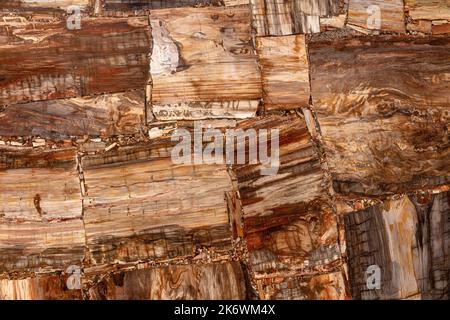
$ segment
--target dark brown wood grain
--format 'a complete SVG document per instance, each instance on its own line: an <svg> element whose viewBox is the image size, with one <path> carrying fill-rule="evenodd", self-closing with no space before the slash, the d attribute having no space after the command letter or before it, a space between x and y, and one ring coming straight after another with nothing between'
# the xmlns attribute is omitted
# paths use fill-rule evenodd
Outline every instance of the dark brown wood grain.
<svg viewBox="0 0 450 320"><path fill-rule="evenodd" d="M238 165L235 169L238 190L241 203L245 238L247 242L251 267L257 278L277 275L282 272L300 274L318 269L325 270L340 259L340 250L337 243L337 226L335 217L327 203L326 181L320 164L318 152L307 130L305 120L295 115L288 116L270 116L240 122L238 128L260 130L266 128L279 129L279 140L280 166L277 174L267 176L260 174L261 165Z"/></svg>
<svg viewBox="0 0 450 320"><path fill-rule="evenodd" d="M30 147L22 147L4 146L0 148L0 170L8 169L39 168L61 168L69 170L73 170L75 166L76 150L75 148L65 148L49 150L47 149L38 149Z"/></svg>
<svg viewBox="0 0 450 320"><path fill-rule="evenodd" d="M345 277L342 271L339 271L331 273L311 276L291 277L281 278L281 277L262 280L257 282L260 290L260 298L268 300L343 300L349 297L348 292L346 292Z"/></svg>
<svg viewBox="0 0 450 320"><path fill-rule="evenodd" d="M239 122L238 128L245 130L254 130L258 132L262 129L270 129L279 130L279 159L280 165L275 175L261 175L262 164L250 165L236 165L235 170L244 212L244 216L248 230L251 230L258 225L258 220L270 216L293 214L306 208L307 204L316 200L326 198L326 187L324 181L324 173L321 168L318 152L309 134L305 121L296 115L282 116L272 115ZM249 149L247 146L244 150L248 153ZM270 138L268 144L270 152ZM243 148L243 144L237 148Z"/></svg>
<svg viewBox="0 0 450 320"><path fill-rule="evenodd" d="M32 10L36 12L43 11L50 9L59 10L61 11L66 9L71 6L77 6L84 10L90 9L94 4L96 0L32 0L34 1L26 0L2 0L2 8L5 8L17 10Z"/></svg>
<svg viewBox="0 0 450 320"><path fill-rule="evenodd" d="M144 89L122 93L106 94L90 97L84 97L41 101L7 106L0 113L0 135L7 136L39 136L43 138L58 140L66 139L72 136L98 136L107 137L122 134L131 134L139 132L145 121L145 104Z"/></svg>
<svg viewBox="0 0 450 320"><path fill-rule="evenodd" d="M149 10L169 8L203 6L216 5L220 5L220 0L136 0L132 1L126 0L104 0L104 6L105 10L123 11L136 10Z"/></svg>
<svg viewBox="0 0 450 320"><path fill-rule="evenodd" d="M307 212L299 212L286 216L261 219L260 229L256 231L247 231L246 237L252 269L258 277L272 273L283 272L298 274L307 273L313 270L331 270L340 259L341 255L337 241L337 224L333 214L328 207L311 209Z"/></svg>
<svg viewBox="0 0 450 320"><path fill-rule="evenodd" d="M67 30L65 22L39 24L33 29L31 22L15 29L14 34L18 42L11 46L6 44L0 46L0 63L2 67L0 71L0 105L9 105L14 103L74 97L105 93L120 92L133 89L143 89L147 82L149 67L148 55L151 48L148 21L144 18L122 18L112 19L100 18L96 19L82 18L82 29Z"/></svg>

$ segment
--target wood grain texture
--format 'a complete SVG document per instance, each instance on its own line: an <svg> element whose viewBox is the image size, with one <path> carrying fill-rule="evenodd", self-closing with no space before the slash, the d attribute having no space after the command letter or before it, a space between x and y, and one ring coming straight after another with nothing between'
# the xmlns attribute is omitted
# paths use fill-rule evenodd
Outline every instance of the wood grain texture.
<svg viewBox="0 0 450 320"><path fill-rule="evenodd" d="M60 163L61 167L40 167L7 169L0 171L0 250L2 257L0 261L0 272L4 273L31 270L63 270L72 264L80 264L84 256L85 237L82 219L82 210L80 184L75 164L75 151L71 149L71 153L66 151L46 153L45 158L55 157L47 163ZM15 167L22 166L30 166L29 162L23 161L14 164ZM5 163L15 163L10 160ZM8 152L4 157L9 157Z"/></svg>
<svg viewBox="0 0 450 320"><path fill-rule="evenodd" d="M116 299L127 300L131 299L146 300L206 300L233 300L246 298L246 287L243 270L238 262L229 262L221 264L195 265L175 265L159 268L143 269L111 274L88 290L91 299L106 299L111 300Z"/></svg>
<svg viewBox="0 0 450 320"><path fill-rule="evenodd" d="M83 9L85 9L91 5L92 5L95 0L2 0L2 6L5 6L7 8L15 8L20 9L24 8L41 9L51 8L52 9L60 9L65 10L69 7L74 5L78 6Z"/></svg>
<svg viewBox="0 0 450 320"><path fill-rule="evenodd" d="M0 71L0 105L6 105L34 101L83 96L104 93L111 93L144 88L147 82L149 63L148 55L151 47L148 23L145 18L115 19L100 18L96 19L83 18L81 30L68 30L64 22L45 23L37 24L34 28L31 22L19 27L13 28L15 43L0 45L0 63L3 67Z"/></svg>
<svg viewBox="0 0 450 320"><path fill-rule="evenodd" d="M450 33L450 0L405 0L405 10L407 11L409 18L407 26L408 30L431 34L443 34Z"/></svg>
<svg viewBox="0 0 450 320"><path fill-rule="evenodd" d="M248 5L250 2L250 0L223 0L225 6L231 6L244 5Z"/></svg>
<svg viewBox="0 0 450 320"><path fill-rule="evenodd" d="M439 35L446 34L450 33L450 17L449 20L408 20L407 28L411 33L418 34L416 33L423 34L428 34Z"/></svg>
<svg viewBox="0 0 450 320"><path fill-rule="evenodd" d="M320 17L338 15L339 11L339 0L289 0L285 1L279 0L251 0L253 20L253 25L257 32L257 36L278 35L289 35L301 33L313 33L320 32Z"/></svg>
<svg viewBox="0 0 450 320"><path fill-rule="evenodd" d="M337 244L337 236L336 221L331 210L326 204L327 199L326 186L317 151L310 137L304 120L296 116L269 116L264 118L260 118L244 121L238 125L239 128L259 130L265 128L280 129L280 143L279 149L280 157L280 167L276 175L264 176L259 173L260 165L240 165L235 168L237 184L242 207L245 236L250 256L251 268L257 277L278 272L303 272L305 268L323 267L341 258Z"/></svg>
<svg viewBox="0 0 450 320"><path fill-rule="evenodd" d="M368 30L377 30L405 33L405 26L404 5L403 0L351 0L349 3L348 16L348 20L347 24L360 30L360 28ZM379 16L379 22L377 20Z"/></svg>
<svg viewBox="0 0 450 320"><path fill-rule="evenodd" d="M162 260L193 255L195 248L205 247L215 250L228 250L231 246L231 233L224 192L231 190L231 183L225 166L215 165L208 166L174 165L169 155L152 158L152 152L123 150L118 149L115 154L107 154L103 156L105 164L93 164L103 161L95 157L90 161L88 156L83 159L83 165L86 193L84 200L84 212L87 240L94 264L111 263L115 261Z"/></svg>
<svg viewBox="0 0 450 320"><path fill-rule="evenodd" d="M312 276L282 278L275 278L258 281L258 287L260 287L261 299L270 300L343 300L349 297L348 293L346 292L345 279L342 271L332 273Z"/></svg>
<svg viewBox="0 0 450 320"><path fill-rule="evenodd" d="M449 299L450 203L450 2L443 0L0 0L0 299L350 299ZM223 159L214 149L214 163L176 164L171 153L180 140L172 141L172 134L183 129L198 136L198 123L203 129L215 128L214 143L225 137L227 154ZM261 132L278 128L280 137L269 131L267 146L272 166L248 161L254 144L259 162L264 161ZM368 290L366 272L369 265L381 266L381 289ZM68 28L66 7L81 4L81 30ZM68 289L68 266L81 267L81 289ZM234 152L230 153L229 129L248 138L233 140ZM192 153L212 142L191 143ZM374 27L376 12L380 8L380 27Z"/></svg>
<svg viewBox="0 0 450 320"><path fill-rule="evenodd" d="M33 102L8 106L0 112L0 136L39 136L43 138L58 140L65 139L71 136L98 136L107 137L120 134L132 134L138 132L144 123L145 115L145 102L144 89L123 93L107 94L90 97L84 97Z"/></svg>
<svg viewBox="0 0 450 320"><path fill-rule="evenodd" d="M320 24L321 32L327 31L328 30L332 30L341 29L345 28L347 20L347 11L343 11L345 12L336 16L326 17L321 17L320 20Z"/></svg>
<svg viewBox="0 0 450 320"><path fill-rule="evenodd" d="M397 200L386 200L383 205L374 206L359 212L355 212L345 216L345 224L349 263L349 273L353 299L404 299L408 298L431 299L448 299L449 291L449 280L450 224L450 193L432 194L421 196L406 196ZM378 265L381 270L381 288L369 290L366 285L366 270L371 265Z"/></svg>
<svg viewBox="0 0 450 320"><path fill-rule="evenodd" d="M313 107L317 114L321 129L328 163L336 191L343 193L374 195L387 194L442 184L450 181L450 154L448 130L450 123L449 111L450 63L450 41L445 38L428 39L418 38L372 37L368 38L315 42L310 44L310 55Z"/></svg>
<svg viewBox="0 0 450 320"><path fill-rule="evenodd" d="M77 289L69 290L66 285L67 276L61 275L56 275L44 276L45 275L28 278L11 280L7 279L0 279L0 300L80 300L82 297L81 290Z"/></svg>
<svg viewBox="0 0 450 320"><path fill-rule="evenodd" d="M337 240L337 223L331 208L325 207L321 208L313 208L306 211L299 211L294 214L263 219L258 229L246 232L246 237L250 258L251 267L257 279L262 277L273 276L285 273L301 274L319 270L333 270L341 256Z"/></svg>
<svg viewBox="0 0 450 320"><path fill-rule="evenodd" d="M441 21L433 21L432 26L432 34L438 35L443 34L449 34L450 32L450 17L449 20Z"/></svg>
<svg viewBox="0 0 450 320"><path fill-rule="evenodd" d="M308 60L305 40L305 36L301 35L292 35L294 36L270 37L257 37L257 47L262 74L263 94L264 106L266 110L280 109L284 110L289 109L293 109L308 106L310 97L309 70Z"/></svg>
<svg viewBox="0 0 450 320"><path fill-rule="evenodd" d="M280 167L276 175L262 176L260 170L262 165L240 165L235 167L236 176L244 209L244 216L247 220L247 229L251 230L253 226L252 218L256 226L258 219L278 214L291 214L297 212L307 204L323 197L326 193L326 188L317 151L309 134L304 120L294 115L284 116L273 115L242 121L237 126L244 130L253 129L257 130L271 128L279 130L279 155Z"/></svg>
<svg viewBox="0 0 450 320"><path fill-rule="evenodd" d="M254 115L261 95L261 86L260 75L253 46L251 41L250 14L248 5L228 8L192 8L153 10L150 14L153 42L153 49L151 59L151 75L153 83L151 90L151 103L156 111L156 116L166 120L170 118L203 118L214 117L248 117ZM182 115L186 111L188 116Z"/></svg>
<svg viewBox="0 0 450 320"><path fill-rule="evenodd" d="M405 0L405 6L408 11L411 18L415 20L446 20L450 21L450 0Z"/></svg>
<svg viewBox="0 0 450 320"><path fill-rule="evenodd" d="M220 5L220 0L132 0L134 1L126 0L103 0L105 10L125 11L134 10L149 10L169 8L190 7L199 6Z"/></svg>
<svg viewBox="0 0 450 320"><path fill-rule="evenodd" d="M36 149L29 147L24 147L2 146L0 149L0 170L9 169L40 168L56 168L68 170L68 171L73 170L75 162L76 152L75 148L68 148L48 150Z"/></svg>
<svg viewBox="0 0 450 320"><path fill-rule="evenodd" d="M153 105L151 108L152 112L156 119L161 121L180 120L218 119L240 119L251 118L255 116L260 102L257 100L235 101L211 102L190 102L173 104L157 105Z"/></svg>

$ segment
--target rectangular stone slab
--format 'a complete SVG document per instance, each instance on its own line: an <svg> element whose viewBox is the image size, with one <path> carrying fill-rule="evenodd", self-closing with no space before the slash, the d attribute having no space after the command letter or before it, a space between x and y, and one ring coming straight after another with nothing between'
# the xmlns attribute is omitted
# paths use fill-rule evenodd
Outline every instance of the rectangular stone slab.
<svg viewBox="0 0 450 320"><path fill-rule="evenodd" d="M279 35L286 35L312 33L320 32L320 17L335 16L339 14L339 0L288 0L284 1L276 0L250 0L252 6L253 24L258 36Z"/></svg>
<svg viewBox="0 0 450 320"><path fill-rule="evenodd" d="M134 1L126 0L103 0L105 10L110 11L116 11L121 12L125 11L142 10L151 10L168 8L189 7L200 6L217 5L221 4L219 0L132 0Z"/></svg>
<svg viewBox="0 0 450 320"><path fill-rule="evenodd" d="M327 160L336 191L343 193L374 195L390 194L448 183L450 179L450 149L448 133L450 122L450 64L450 40L446 38L380 37L347 38L330 41L314 42L310 44L311 81L312 88L313 109L316 113L322 134Z"/></svg>
<svg viewBox="0 0 450 320"><path fill-rule="evenodd" d="M358 212L354 212L345 216L345 225L350 282L353 299L448 299L450 239L450 196L448 192L436 194L410 195L394 200L387 200L383 203ZM376 275L370 268L379 270L379 286L375 287Z"/></svg>
<svg viewBox="0 0 450 320"><path fill-rule="evenodd" d="M65 21L36 24L34 29L32 21L27 21L22 25L14 27L14 42L10 42L0 45L0 64L2 68L0 72L0 106L34 101L76 97L96 94L121 92L133 89L144 89L147 82L149 66L148 54L151 48L150 33L147 19L142 18L101 18L93 19L84 17L81 21L81 29L68 30Z"/></svg>
<svg viewBox="0 0 450 320"><path fill-rule="evenodd" d="M348 18L347 24L360 30L375 31L385 31L405 33L405 22L404 5L403 0L353 0L349 1Z"/></svg>
<svg viewBox="0 0 450 320"><path fill-rule="evenodd" d="M293 36L269 37L257 37L256 42L262 74L263 94L264 106L266 110L282 110L299 108L308 106L310 97L309 69L305 38L303 35L291 35Z"/></svg>
<svg viewBox="0 0 450 320"><path fill-rule="evenodd" d="M447 0L405 0L405 10L408 12L409 18L407 26L408 30L417 31L430 34L441 34L450 33L450 2Z"/></svg>
<svg viewBox="0 0 450 320"><path fill-rule="evenodd" d="M438 20L442 19L445 20L450 20L450 2L447 0L405 0L405 6L409 13L412 19L417 20Z"/></svg>
<svg viewBox="0 0 450 320"><path fill-rule="evenodd" d="M275 174L263 175L261 171L264 166L260 164L253 165L249 164L237 165L234 170L240 191L240 196L243 206L244 217L247 221L248 228L257 220L279 214L291 214L305 208L307 204L326 197L326 189L324 181L324 176L319 159L319 155L313 141L310 136L304 119L292 114L287 116L274 115L241 121L237 127L245 131L254 129L257 134L263 129L279 129L279 159L280 165ZM270 138L268 144L270 148Z"/></svg>
<svg viewBox="0 0 450 320"><path fill-rule="evenodd" d="M235 166L236 185L239 192L240 205L236 207L242 217L243 229L249 252L250 265L256 278L264 277L269 274L276 276L280 273L302 273L306 270L326 269L328 265L340 259L340 253L337 244L337 224L333 213L327 203L326 181L320 164L318 152L308 132L305 120L296 115L282 116L273 115L240 122L237 127L244 130L279 129L279 143L280 166L275 175L261 175L261 165L239 165Z"/></svg>
<svg viewBox="0 0 450 320"><path fill-rule="evenodd" d="M225 118L247 118L255 115L261 95L261 81L255 52L251 41L250 10L248 5L228 8L220 7L165 9L151 11L150 20L152 29L153 45L150 71L153 84L150 89L151 101L156 118L161 120L180 119Z"/></svg>
<svg viewBox="0 0 450 320"><path fill-rule="evenodd" d="M2 0L2 6L9 8L15 8L20 9L24 8L41 9L51 8L52 9L60 9L65 10L71 6L78 6L83 9L84 9L90 5L92 5L95 0Z"/></svg>
<svg viewBox="0 0 450 320"><path fill-rule="evenodd" d="M64 275L39 275L39 276L20 279L0 279L0 300L82 300L82 294L81 289L68 289L67 284L68 276Z"/></svg>
<svg viewBox="0 0 450 320"><path fill-rule="evenodd" d="M82 219L82 206L80 184L75 159L76 154L74 149L48 152L40 157L33 154L20 153L22 161L10 166L15 169L0 170L0 252L2 256L0 260L0 273L35 271L65 270L71 265L80 265L84 255L85 237ZM4 158L12 158L13 150L3 154ZM43 163L38 162L40 158L48 159Z"/></svg>
<svg viewBox="0 0 450 320"><path fill-rule="evenodd" d="M121 134L131 134L139 132L145 118L145 100L144 89L124 93L104 94L91 97L84 97L50 100L11 105L4 108L0 113L0 136L39 136L43 138L58 140L66 139L72 136L99 136L106 137Z"/></svg>
<svg viewBox="0 0 450 320"><path fill-rule="evenodd" d="M346 290L344 271L336 271L336 272L321 274L307 276L293 277L282 277L260 280L257 282L260 293L260 298L267 300L346 300L349 296Z"/></svg>
<svg viewBox="0 0 450 320"><path fill-rule="evenodd" d="M108 264L117 261L133 262L140 260L165 260L192 256L196 248L204 247L219 251L231 249L231 233L225 197L225 192L231 190L231 183L225 165L174 165L169 155L158 155L137 147L135 151L131 150L117 150L110 154L84 157L82 161L86 191L84 199L84 219L86 228L87 244L91 253L93 264ZM164 145L157 148L164 152Z"/></svg>
<svg viewBox="0 0 450 320"><path fill-rule="evenodd" d="M241 266L238 262L227 262L225 263L217 263L202 265L174 265L163 267L159 267L114 273L107 276L89 290L90 299L153 300L172 300L176 299L195 300L202 300L206 299L211 300L237 300L246 298L246 289L245 276Z"/></svg>

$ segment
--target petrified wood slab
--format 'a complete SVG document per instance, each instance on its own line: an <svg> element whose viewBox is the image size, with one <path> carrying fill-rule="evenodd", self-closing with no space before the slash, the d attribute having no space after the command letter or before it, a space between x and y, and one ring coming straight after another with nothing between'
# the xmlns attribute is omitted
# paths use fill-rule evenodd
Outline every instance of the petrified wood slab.
<svg viewBox="0 0 450 320"><path fill-rule="evenodd" d="M9 169L38 168L55 168L72 170L74 166L76 151L74 148L70 148L53 150L34 149L30 147L18 147L2 146L0 149L0 170Z"/></svg>
<svg viewBox="0 0 450 320"><path fill-rule="evenodd" d="M378 30L405 33L405 24L404 5L403 0L352 0L349 2L348 17L347 25L364 32L371 30Z"/></svg>
<svg viewBox="0 0 450 320"><path fill-rule="evenodd" d="M320 32L320 17L338 15L339 11L339 0L288 0L284 1L274 0L251 0L253 20L253 24L258 36L277 35L289 35L301 33L311 33Z"/></svg>
<svg viewBox="0 0 450 320"><path fill-rule="evenodd" d="M193 255L196 247L206 247L212 250L228 250L231 246L231 234L224 192L231 190L231 184L225 165L173 165L170 154L154 159L151 151L139 150L133 151L128 149L123 151L119 149L111 153L105 153L100 160L98 156L84 156L82 163L85 184L84 213L87 242L94 264L112 263L116 261L163 260ZM160 152L160 148L154 150Z"/></svg>
<svg viewBox="0 0 450 320"><path fill-rule="evenodd" d="M333 270L341 256L337 240L338 234L336 220L330 208L313 208L308 211L299 211L294 214L263 219L258 229L246 232L247 247L250 253L251 266L256 278L267 277L268 274L278 274L282 272L297 274L308 273L312 270Z"/></svg>
<svg viewBox="0 0 450 320"><path fill-rule="evenodd" d="M294 36L270 37L257 37L257 47L262 75L263 92L264 106L266 110L279 109L293 109L308 106L310 97L309 70L305 39L304 35L292 35Z"/></svg>
<svg viewBox="0 0 450 320"><path fill-rule="evenodd" d="M405 6L408 11L411 18L415 20L450 20L450 3L446 0L405 0Z"/></svg>
<svg viewBox="0 0 450 320"><path fill-rule="evenodd" d="M440 34L446 34L450 33L450 17L449 20L441 21L433 21L432 26L432 33L437 35Z"/></svg>
<svg viewBox="0 0 450 320"><path fill-rule="evenodd" d="M64 11L46 10L43 12L36 12L31 9L18 9L14 8L14 12L10 12L6 9L4 10L0 10L0 48L5 47L9 48L16 44L24 44L28 40L33 40L33 36L29 36L21 37L16 35L24 32L25 29L35 27L33 28L38 28L38 26L51 25L64 20ZM40 40L38 36L35 40L35 41Z"/></svg>
<svg viewBox="0 0 450 320"><path fill-rule="evenodd" d="M0 300L67 300L82 299L81 289L68 289L66 284L67 276L61 275L54 275L46 276L42 275L31 278L13 280L3 279L0 280Z"/></svg>
<svg viewBox="0 0 450 320"><path fill-rule="evenodd" d="M343 300L348 298L349 296L346 291L345 278L342 271L319 275L298 277L278 278L272 278L258 281L258 286L260 290L260 299L273 300Z"/></svg>
<svg viewBox="0 0 450 320"><path fill-rule="evenodd" d="M151 49L149 28L146 18L110 19L103 18L95 19L83 18L80 30L68 30L64 22L47 23L37 24L34 29L31 22L19 27L12 28L13 35L18 41L13 44L5 44L0 46L0 63L2 67L0 74L0 105L7 105L22 102L74 97L104 93L111 93L144 88L147 82L149 63L148 55Z"/></svg>
<svg viewBox="0 0 450 320"><path fill-rule="evenodd" d="M223 0L225 6L233 6L244 5L248 5L250 2L250 0Z"/></svg>
<svg viewBox="0 0 450 320"><path fill-rule="evenodd" d="M17 162L6 160L7 166L15 169L0 170L0 252L2 256L0 260L0 273L16 272L28 270L64 270L72 264L80 264L84 256L85 237L82 219L82 208L80 186L75 160L75 149L48 152L40 157L51 160L46 160L51 167L36 167L41 165L38 160L32 169L31 164L36 158L36 154L30 154L31 160L24 160L27 156L22 153L21 162ZM8 152L2 157L9 158Z"/></svg>
<svg viewBox="0 0 450 320"><path fill-rule="evenodd" d="M345 13L342 13L336 16L326 17L321 17L320 20L320 24L321 32L325 31L330 30L340 29L345 27L347 20L347 13L345 10Z"/></svg>
<svg viewBox="0 0 450 320"><path fill-rule="evenodd" d="M269 274L280 272L302 272L306 269L321 268L341 258L337 242L337 224L331 209L326 205L327 197L326 184L317 151L310 137L304 120L296 115L292 116L272 116L244 121L237 126L246 130L252 128L257 130L265 128L280 129L280 143L280 167L277 174L266 176L260 175L260 165L249 165L237 166L235 170L239 195L242 205L244 231L250 256L251 267L257 278Z"/></svg>
<svg viewBox="0 0 450 320"><path fill-rule="evenodd" d="M78 6L83 9L89 6L94 4L95 0L3 0L1 5L7 8L17 8L21 9L24 8L43 9L48 8L57 9L61 9L65 10L69 7L74 5Z"/></svg>
<svg viewBox="0 0 450 320"><path fill-rule="evenodd" d="M156 119L165 120L172 119L227 118L245 118L254 116L261 96L261 81L255 52L251 41L250 10L248 5L228 8L220 7L171 9L153 10L150 14L153 42L153 49L151 57L151 74L153 85L151 89L151 102Z"/></svg>
<svg viewBox="0 0 450 320"><path fill-rule="evenodd" d="M134 1L126 0L103 0L105 10L112 10L121 11L159 9L169 8L188 7L201 6L216 5L220 5L220 0L155 0L132 0Z"/></svg>
<svg viewBox="0 0 450 320"><path fill-rule="evenodd" d="M186 120L209 119L241 119L254 117L258 108L260 101L258 100L240 100L242 101L232 100L234 101L210 102L190 102L174 104L154 105L151 107L153 114L157 120L165 121L176 120Z"/></svg>
<svg viewBox="0 0 450 320"><path fill-rule="evenodd" d="M261 129L279 129L279 157L280 165L276 175L261 176L261 164L236 166L235 170L244 209L244 218L248 219L247 228L251 231L252 221L279 213L289 214L297 212L299 208L303 208L305 204L324 197L326 190L323 173L316 148L308 132L305 121L296 115L282 116L273 115L242 121L237 126L244 130L253 129L257 131ZM247 153L250 148L246 148Z"/></svg>
<svg viewBox="0 0 450 320"><path fill-rule="evenodd" d="M141 300L160 299L164 300L185 299L189 300L192 299L200 300L205 299L211 300L220 299L230 300L239 299L246 299L246 286L245 277L242 268L238 262L228 262L221 264L195 265L173 265L165 267L136 270L111 274L89 289L88 293L91 299L137 299Z"/></svg>
<svg viewBox="0 0 450 320"><path fill-rule="evenodd" d="M449 274L450 266L449 262L450 244L450 196L448 192L433 195L429 194L418 196L413 195L396 200L385 201L383 205L374 206L359 212L355 212L345 216L345 224L347 245L348 249L350 282L353 299L402 299L411 298L434 299L449 299ZM375 265L380 268L380 288L369 288L366 283L367 277L366 272L369 267Z"/></svg>
<svg viewBox="0 0 450 320"><path fill-rule="evenodd" d="M145 100L144 89L122 93L107 94L90 97L85 97L40 101L22 104L17 104L5 107L0 113L0 135L7 136L38 136L49 139L59 140L73 136L99 136L106 137L121 134L132 134L138 132L144 123L145 115Z"/></svg>
<svg viewBox="0 0 450 320"><path fill-rule="evenodd" d="M450 61L450 40L445 38L428 39L385 37L364 37L355 39L315 42L310 44L310 55L313 107L317 114L321 129L328 163L336 192L372 195L395 193L450 182L450 147L448 134L450 98L449 83Z"/></svg>
<svg viewBox="0 0 450 320"><path fill-rule="evenodd" d="M408 30L417 31L424 33L430 33L437 34L450 33L450 2L447 0L405 0L405 7L411 20L408 20Z"/></svg>

